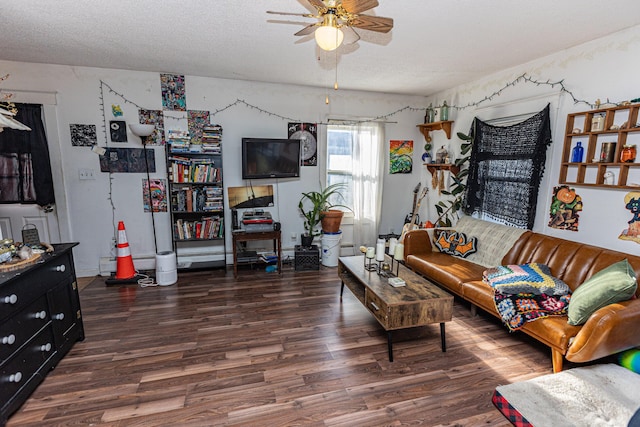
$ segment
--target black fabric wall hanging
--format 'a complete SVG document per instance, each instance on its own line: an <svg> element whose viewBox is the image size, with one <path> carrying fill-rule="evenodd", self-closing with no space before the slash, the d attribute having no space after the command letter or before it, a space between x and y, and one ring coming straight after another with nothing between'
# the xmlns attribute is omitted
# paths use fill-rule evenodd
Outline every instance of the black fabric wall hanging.
<svg viewBox="0 0 640 427"><path fill-rule="evenodd" d="M551 144L551 134L549 112L551 105L547 105L543 110L523 122L514 125L501 127L491 125L476 118L472 126L473 142L465 200L463 210L467 215L477 214L488 219L520 228L533 229L539 187L544 171L547 147Z"/></svg>

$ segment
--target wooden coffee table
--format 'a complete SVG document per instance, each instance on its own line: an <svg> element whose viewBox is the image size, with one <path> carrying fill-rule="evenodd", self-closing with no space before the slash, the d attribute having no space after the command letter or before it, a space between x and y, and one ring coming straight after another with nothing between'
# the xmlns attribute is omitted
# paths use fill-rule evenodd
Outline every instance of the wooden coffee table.
<svg viewBox="0 0 640 427"><path fill-rule="evenodd" d="M393 287L388 284L388 279L379 275L374 271L366 271L364 267L364 255L360 256L340 257L338 264L338 274L342 282L340 293L341 298L346 285L360 302L365 306L387 332L389 361L393 363L392 331L436 323L440 323L441 341L442 351L446 353L445 322L450 321L452 317L453 301L454 297L426 279L410 270L403 265L399 266L398 276L407 282L405 287Z"/></svg>

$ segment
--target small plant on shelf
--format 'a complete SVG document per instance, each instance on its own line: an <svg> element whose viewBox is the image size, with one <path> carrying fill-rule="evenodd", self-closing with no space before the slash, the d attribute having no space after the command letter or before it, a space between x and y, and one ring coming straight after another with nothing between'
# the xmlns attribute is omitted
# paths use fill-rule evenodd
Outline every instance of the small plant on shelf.
<svg viewBox="0 0 640 427"><path fill-rule="evenodd" d="M462 207L466 188L466 181L468 174L468 165L470 158L470 151L472 147L473 139L473 135L468 135L458 132L457 136L463 141L460 148L461 157L457 159L454 164L459 168L458 173L452 174L453 183L450 190L442 190L441 194L449 197L448 199L439 201L435 206L438 216L435 222L436 226L451 227L454 219L459 219L458 213Z"/></svg>

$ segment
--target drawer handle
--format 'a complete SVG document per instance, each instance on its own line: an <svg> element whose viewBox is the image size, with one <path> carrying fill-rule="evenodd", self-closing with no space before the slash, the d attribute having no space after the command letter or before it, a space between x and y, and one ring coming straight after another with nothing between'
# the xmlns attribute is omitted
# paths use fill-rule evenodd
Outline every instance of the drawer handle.
<svg viewBox="0 0 640 427"><path fill-rule="evenodd" d="M46 317L46 311L42 310L44 311L36 312L35 314L35 318L38 319L45 319Z"/></svg>
<svg viewBox="0 0 640 427"><path fill-rule="evenodd" d="M21 381L22 377L22 373L20 372L16 372L15 374L11 374L9 377L9 382L12 382L17 383Z"/></svg>
<svg viewBox="0 0 640 427"><path fill-rule="evenodd" d="M17 295L13 294L12 295L3 297L2 300L2 302L10 304L15 304L17 301L18 300Z"/></svg>
<svg viewBox="0 0 640 427"><path fill-rule="evenodd" d="M61 272L65 272L66 268L66 267L63 263L62 265L56 266L56 271Z"/></svg>
<svg viewBox="0 0 640 427"><path fill-rule="evenodd" d="M64 317L64 313L61 313L54 315L54 319L57 320L63 320L65 316Z"/></svg>
<svg viewBox="0 0 640 427"><path fill-rule="evenodd" d="M43 352L48 352L50 351L52 347L51 343L47 343L47 344L41 346L40 349Z"/></svg>
<svg viewBox="0 0 640 427"><path fill-rule="evenodd" d="M15 339L16 339L14 334L11 334L8 336L3 337L1 341L3 343L1 344L6 344L11 345L15 343Z"/></svg>
<svg viewBox="0 0 640 427"><path fill-rule="evenodd" d="M380 309L379 306L372 301L371 300L370 305L377 311L381 310Z"/></svg>

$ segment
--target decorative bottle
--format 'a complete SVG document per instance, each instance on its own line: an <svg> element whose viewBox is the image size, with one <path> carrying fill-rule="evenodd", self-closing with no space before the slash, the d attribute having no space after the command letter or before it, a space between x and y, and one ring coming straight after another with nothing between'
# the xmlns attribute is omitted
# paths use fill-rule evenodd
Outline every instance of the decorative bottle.
<svg viewBox="0 0 640 427"><path fill-rule="evenodd" d="M443 121L448 121L449 108L446 101L444 101L440 111L440 120Z"/></svg>
<svg viewBox="0 0 640 427"><path fill-rule="evenodd" d="M580 141L578 141L572 151L572 157L571 162L576 163L581 163L583 160L583 153L584 151Z"/></svg>
<svg viewBox="0 0 640 427"><path fill-rule="evenodd" d="M435 120L434 119L435 112L432 105L431 103L427 109L426 108L425 119L425 123L431 123Z"/></svg>
<svg viewBox="0 0 640 427"><path fill-rule="evenodd" d="M621 152L621 156L620 161L623 163L631 163L635 161L636 157L636 147L635 145L631 145L625 144Z"/></svg>

